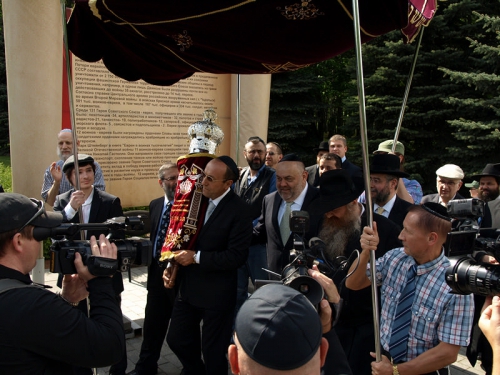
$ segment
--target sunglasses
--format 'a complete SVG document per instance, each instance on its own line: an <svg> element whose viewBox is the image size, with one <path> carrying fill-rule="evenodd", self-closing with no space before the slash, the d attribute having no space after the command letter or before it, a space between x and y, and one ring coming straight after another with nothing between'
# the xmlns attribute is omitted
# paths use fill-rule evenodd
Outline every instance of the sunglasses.
<svg viewBox="0 0 500 375"><path fill-rule="evenodd" d="M45 213L45 209L44 204L42 201L32 198L29 199L38 207L38 208L37 212L16 232L19 233L25 228L29 225L37 218L43 214Z"/></svg>
<svg viewBox="0 0 500 375"><path fill-rule="evenodd" d="M225 182L229 180L225 179L222 179L218 180L213 177L209 175L207 175L202 171L201 181L204 181L202 180L207 179L210 183L220 181Z"/></svg>

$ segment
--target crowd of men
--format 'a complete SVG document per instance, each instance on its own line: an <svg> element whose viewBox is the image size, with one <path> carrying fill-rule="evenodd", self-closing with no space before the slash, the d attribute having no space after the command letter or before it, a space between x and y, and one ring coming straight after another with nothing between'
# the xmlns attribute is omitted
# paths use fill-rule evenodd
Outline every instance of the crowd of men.
<svg viewBox="0 0 500 375"><path fill-rule="evenodd" d="M371 374L449 374L448 366L456 360L460 347L469 346L474 323L487 332L479 347L473 348L476 356L480 352L487 374L494 374L493 361L499 354L500 339L492 331L500 322L499 299L485 301L488 306L482 316L471 295L451 294L444 276L450 263L442 250L453 223L446 208L450 200L463 198L458 192L466 176L459 166L447 163L436 171L437 193L423 196L420 184L404 171L404 144L390 140L380 143L371 160L369 190L365 192L361 168L347 160L347 139L336 134L313 150L317 163L307 167L295 153L284 154L280 144L250 136L242 151L246 165L240 169L229 156L219 156L208 162L203 173L202 186L209 208L193 249L179 249L174 256L179 268L174 289L171 285L173 269L158 261L169 223L179 173L175 163L166 163L158 169L158 182L163 194L149 203L153 262L148 266L147 296L141 353L134 369L127 374L156 374L161 348L165 340L183 365L183 374L226 374L229 367L234 374L272 374L277 373L358 375ZM42 238L33 235L38 227L52 227L64 222L100 222L123 214L119 198L105 192L104 178L98 163L89 154L74 155L72 131L64 130L58 134L58 160L46 169L41 195L56 213L42 212L43 204L8 192L0 195L0 279L17 279L25 286L33 285L28 275L34 254L25 255L25 247L32 249ZM120 294L124 287L119 271L110 278L91 276L76 257L78 276L60 278L64 298L50 297L43 288L0 287L0 304L4 305L21 293L26 300L41 298L53 304L48 311L69 314L74 331L95 323L94 329L77 342L93 344L106 328L108 316L98 309L105 298L112 314L119 312ZM77 374L91 374L91 367L111 365L110 374L126 375L127 362L122 325L114 330L114 353L105 360L98 345L79 359L50 354L72 332L67 321L62 336L54 340L53 348L33 349L37 341L24 344L19 336L11 348L7 338L0 339L0 367L21 366L20 358L28 352L37 359L24 363L25 369L44 366L70 370ZM500 228L500 164L487 164L481 174L467 177L474 181L466 186L487 204L480 226ZM259 280L290 282L309 243L316 262L307 272L322 288L325 296L316 303L291 287L270 283L251 293ZM380 342L383 360L374 361L375 343L371 283L376 283L380 300ZM97 232L89 230L85 233L94 253L116 258L116 248ZM298 211L307 211L309 220L302 232L297 230L290 219ZM367 224L366 193L373 204L373 227ZM27 212L11 222L5 217L15 206ZM375 251L376 275L370 275L370 252ZM84 297L90 292L90 314ZM78 184L75 175L75 158L78 163Z"/></svg>

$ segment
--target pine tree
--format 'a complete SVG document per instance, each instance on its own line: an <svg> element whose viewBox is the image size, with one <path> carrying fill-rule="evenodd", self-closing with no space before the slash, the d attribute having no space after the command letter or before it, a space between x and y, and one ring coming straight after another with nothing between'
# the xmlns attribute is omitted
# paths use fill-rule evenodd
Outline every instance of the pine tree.
<svg viewBox="0 0 500 375"><path fill-rule="evenodd" d="M0 155L7 155L10 153L9 144L9 133L8 110L7 90L6 79L5 53L4 42L3 19L2 15L3 15L2 5L0 2Z"/></svg>
<svg viewBox="0 0 500 375"><path fill-rule="evenodd" d="M450 125L449 121L457 118L456 106L447 98L472 98L475 89L449 79L441 68L457 71L471 72L483 64L469 47L468 36L482 34L482 26L476 22L477 17L472 11L490 14L498 14L500 6L498 0L451 0L447 2L441 2L434 18L425 30L399 138L406 146L406 170L423 185L424 193L435 192L435 170L446 163L460 164L453 151L463 146L463 141L452 136L455 128ZM363 57L366 97L367 125L370 150L374 150L380 141L393 138L399 115L405 87L415 48L415 43L407 45L402 42L400 33L396 31L377 38L363 46ZM343 133L355 135L355 129L359 129L358 98L354 91L350 101L346 108L346 125ZM361 164L361 151L359 145L359 137L353 137L348 156L354 163ZM352 78L356 77L353 67Z"/></svg>
<svg viewBox="0 0 500 375"><path fill-rule="evenodd" d="M457 116L448 122L454 130L454 137L462 143L461 147L450 147L449 152L453 154L458 163L469 173L479 173L487 163L499 162L497 151L500 146L500 21L499 15L491 16L473 12L477 19L477 24L482 25L483 33L476 34L474 38L467 38L474 53L470 58L474 65L466 71L454 71L445 68L441 69L450 77L451 81L457 83L466 89L468 96L450 97L444 101L456 109ZM473 92L468 88L474 88Z"/></svg>

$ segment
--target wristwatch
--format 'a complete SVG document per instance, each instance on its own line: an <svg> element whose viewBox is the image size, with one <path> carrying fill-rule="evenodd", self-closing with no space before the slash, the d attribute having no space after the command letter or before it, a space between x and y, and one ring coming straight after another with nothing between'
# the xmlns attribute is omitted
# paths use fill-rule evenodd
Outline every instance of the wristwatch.
<svg viewBox="0 0 500 375"><path fill-rule="evenodd" d="M194 264L198 263L196 261L196 257L197 253L195 250L193 257L193 264Z"/></svg>
<svg viewBox="0 0 500 375"><path fill-rule="evenodd" d="M399 371L398 370L397 365L394 365L393 363L393 375L400 375Z"/></svg>

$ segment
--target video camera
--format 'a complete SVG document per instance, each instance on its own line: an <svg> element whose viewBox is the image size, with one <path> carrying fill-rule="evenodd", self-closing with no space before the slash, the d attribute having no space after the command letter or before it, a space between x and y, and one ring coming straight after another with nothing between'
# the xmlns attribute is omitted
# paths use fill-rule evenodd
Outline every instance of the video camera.
<svg viewBox="0 0 500 375"><path fill-rule="evenodd" d="M454 293L465 295L472 293L478 295L486 296L500 293L500 265L483 262L484 255L492 255L500 264L500 231L492 228L479 228L478 220L484 214L484 202L476 198L453 200L448 203L448 214L454 219L452 231L448 234L445 246L445 254L450 260L451 265L446 271L446 281Z"/></svg>
<svg viewBox="0 0 500 375"><path fill-rule="evenodd" d="M332 268L328 263L323 253L324 245L323 241L316 237L312 238L309 242L309 247L306 247L303 239L309 228L309 214L305 211L292 211L289 218L290 222L289 226L294 240L294 247L290 252L291 262L283 268L281 275L267 270L265 270L271 274L279 277L279 280L256 280L255 284L256 288L271 283L280 283L289 286L305 295L313 305L317 308L324 295L323 287L314 279L308 273L308 269L312 268L313 265L317 265L319 270L323 272L330 272Z"/></svg>
<svg viewBox="0 0 500 375"><path fill-rule="evenodd" d="M90 273L96 276L105 276L112 275L117 271L126 271L132 264L141 265L150 265L152 256L152 245L149 240L142 238L116 239L116 237L125 237L125 230L137 230L144 225L139 215L134 217L118 217L110 219L103 223L89 223L83 224L65 223L53 228L47 228L35 227L33 233L35 240L41 241L49 237L56 238L51 247L50 271L55 273L70 274L77 274L74 262L76 252L80 253L83 262L88 268ZM109 233L106 238L116 245L118 250L117 259L111 259L92 255L89 241L83 240L72 240L82 230L95 230Z"/></svg>

